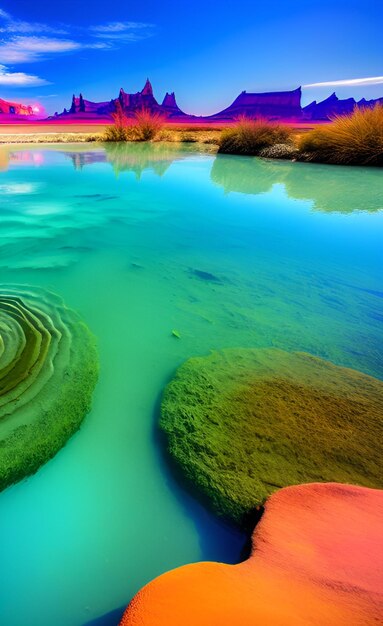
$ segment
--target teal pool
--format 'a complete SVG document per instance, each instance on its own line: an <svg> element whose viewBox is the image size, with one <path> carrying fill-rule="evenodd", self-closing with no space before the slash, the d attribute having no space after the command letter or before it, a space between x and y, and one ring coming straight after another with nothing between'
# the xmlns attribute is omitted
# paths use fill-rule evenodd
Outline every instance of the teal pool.
<svg viewBox="0 0 383 626"><path fill-rule="evenodd" d="M4 146L0 148L0 263L2 284L26 284L54 291L79 312L98 339L101 371L92 409L81 429L57 455L34 476L0 493L0 622L6 626L81 626L127 603L138 588L161 572L187 562L211 559L238 562L244 538L206 512L176 481L161 448L156 427L160 392L182 360L222 347L277 346L287 350L303 350L383 379L382 336L383 306L383 174L381 170L268 161L244 157L218 156L193 148L162 144L125 146L84 144L55 146ZM117 624L116 614L102 623Z"/></svg>

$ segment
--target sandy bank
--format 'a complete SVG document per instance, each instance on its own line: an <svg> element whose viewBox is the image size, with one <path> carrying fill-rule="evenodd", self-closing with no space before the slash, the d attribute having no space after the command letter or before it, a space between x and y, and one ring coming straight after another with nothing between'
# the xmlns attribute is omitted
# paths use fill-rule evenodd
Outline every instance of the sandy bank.
<svg viewBox="0 0 383 626"><path fill-rule="evenodd" d="M235 566L218 563L202 563L185 566L163 575L142 589L132 601L123 618L120 626L248 626L266 625L272 626L372 626L383 622L383 551L382 547L383 491L329 483L300 485L283 489L271 496L266 504L265 512L253 535L253 553L247 561Z"/></svg>

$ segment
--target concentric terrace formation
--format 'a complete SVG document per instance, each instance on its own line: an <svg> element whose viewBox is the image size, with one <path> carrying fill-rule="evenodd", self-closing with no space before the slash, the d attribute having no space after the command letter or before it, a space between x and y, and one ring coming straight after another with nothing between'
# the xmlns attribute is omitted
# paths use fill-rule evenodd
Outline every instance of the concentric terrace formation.
<svg viewBox="0 0 383 626"><path fill-rule="evenodd" d="M383 457L381 453L383 441L383 382L353 370L340 367L305 353L290 353L275 349L236 349L213 353L209 356L191 359L181 366L165 391L162 403L160 427L166 433L170 453L187 478L208 500L216 512L240 524L246 523L247 515L278 488L301 483L330 481L356 484L369 487L383 487Z"/></svg>
<svg viewBox="0 0 383 626"><path fill-rule="evenodd" d="M0 490L34 472L57 452L78 428L90 408L92 393L97 379L98 361L94 338L78 316L64 305L60 298L46 291L15 286L0 288Z"/></svg>

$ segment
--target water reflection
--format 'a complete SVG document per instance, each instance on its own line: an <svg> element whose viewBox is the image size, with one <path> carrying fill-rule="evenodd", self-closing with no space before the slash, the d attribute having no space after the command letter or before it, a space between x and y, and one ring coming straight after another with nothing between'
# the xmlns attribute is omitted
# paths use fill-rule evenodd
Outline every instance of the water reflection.
<svg viewBox="0 0 383 626"><path fill-rule="evenodd" d="M200 158L200 151L193 146L184 149L176 144L143 144L97 144L90 146L86 144L48 145L32 147L7 145L0 147L0 163L9 174L3 174L0 179L1 208L0 267L13 269L28 268L34 269L64 267L75 263L84 250L84 240L87 239L85 247L89 250L93 247L92 236L98 230L112 224L123 225L134 220L134 203L129 202L131 210L127 212L127 196L132 192L131 187L120 183L117 179L121 173L132 172L138 182L144 171L152 171L158 176L163 176L173 162L184 159L193 154ZM73 171L80 172L95 164L101 167L91 179L75 175ZM25 167L34 172L25 182L23 173L15 171ZM103 179L111 166L116 175ZM55 167L72 162L73 167ZM144 211L140 210L139 219L143 219ZM40 164L45 167L38 172ZM68 246L68 233L70 233L70 243Z"/></svg>
<svg viewBox="0 0 383 626"><path fill-rule="evenodd" d="M73 166L76 171L81 171L85 166L90 165L97 163L106 163L106 158L104 150L91 150L87 151L71 150L62 150L63 154L67 157L71 159Z"/></svg>
<svg viewBox="0 0 383 626"><path fill-rule="evenodd" d="M86 166L98 163L107 163L111 165L117 177L121 172L133 172L137 180L141 180L142 174L146 171L151 171L157 175L162 177L174 161L183 160L191 154L197 152L195 147L189 147L183 148L176 144L156 143L105 143L102 148L89 150L69 149L60 150L72 160L73 165L76 170L81 170Z"/></svg>
<svg viewBox="0 0 383 626"><path fill-rule="evenodd" d="M162 178L173 162L184 160L194 155L199 157L201 154L211 153L209 147L203 148L190 144L166 143L162 142L160 143L108 143L104 144L104 161L110 164L117 176L123 172L133 172L139 181L144 171L151 171Z"/></svg>
<svg viewBox="0 0 383 626"><path fill-rule="evenodd" d="M180 149L180 147L175 144L146 143L134 144L127 146L123 144L115 143L105 144L106 161L110 163L117 175L122 172L129 171L134 172L137 180L139 180L145 170L150 170L160 177L163 176L170 166L176 160L181 160L186 158L191 152Z"/></svg>
<svg viewBox="0 0 383 626"><path fill-rule="evenodd" d="M31 166L43 164L45 155L45 161L51 161L53 157L52 153L61 154L70 159L75 170L80 171L87 166L99 163L109 163L117 175L123 172L133 172L139 181L144 171L150 170L159 176L163 176L173 162L184 159L193 154L210 153L209 147L201 148L192 144L182 145L175 143L112 143L94 144L90 148L88 144L51 145L45 145L41 148L30 146L4 145L0 147L0 171L7 171L10 166L18 166L27 165Z"/></svg>
<svg viewBox="0 0 383 626"><path fill-rule="evenodd" d="M224 189L225 193L234 192L255 195L271 192L274 185L280 184L284 186L289 197L312 202L315 211L350 213L357 210L371 212L377 211L383 208L383 174L380 168L367 168L313 164L224 155L216 155L211 170L211 181ZM13 146L0 146L0 171L5 171L12 167L28 166L38 167L63 155L71 160L75 170L80 171L91 165L103 163L111 165L117 177L124 172L133 172L137 181L145 171L150 171L161 177L165 174L173 162L201 155L201 147L192 144L160 143L135 143L131 144L109 143L104 145L96 144L90 148L85 144L62 146L45 146L39 149ZM203 151L209 154L209 148Z"/></svg>
<svg viewBox="0 0 383 626"><path fill-rule="evenodd" d="M20 149L13 150L10 145L0 146L0 171L7 171L11 165L24 166L30 167L35 166L37 167L42 165L44 161L43 153L39 150L35 151Z"/></svg>
<svg viewBox="0 0 383 626"><path fill-rule="evenodd" d="M248 157L240 157L224 155L218 155L214 161L211 173L211 178L214 183L224 188L226 193L233 192L248 194L257 194L270 192L275 184L283 184L289 197L302 200L312 201L314 209L319 211L349 213L358 210L373 212L383 208L383 172L377 168L360 168L345 166L324 165L303 163L293 163L286 161L274 161Z"/></svg>

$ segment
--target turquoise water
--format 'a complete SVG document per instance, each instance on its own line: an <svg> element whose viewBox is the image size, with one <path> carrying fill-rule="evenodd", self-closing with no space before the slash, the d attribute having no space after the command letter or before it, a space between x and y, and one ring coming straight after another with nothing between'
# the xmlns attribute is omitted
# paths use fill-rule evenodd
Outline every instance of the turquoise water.
<svg viewBox="0 0 383 626"><path fill-rule="evenodd" d="M0 493L0 623L6 626L80 626L127 603L140 586L165 570L191 561L211 559L238 561L244 538L217 521L178 485L166 463L155 427L161 390L183 359L218 348L240 346L276 346L289 350L304 350L383 378L382 341L383 301L382 266L383 204L383 173L379 170L266 161L243 157L218 156L172 145L98 146L86 145L1 147L0 156L0 256L1 282L40 286L58 292L71 308L77 309L98 338L101 370L92 410L80 430L59 453L34 476ZM102 623L117 624L116 614ZM180 332L180 340L172 336L172 329Z"/></svg>

